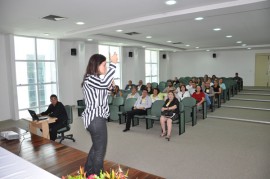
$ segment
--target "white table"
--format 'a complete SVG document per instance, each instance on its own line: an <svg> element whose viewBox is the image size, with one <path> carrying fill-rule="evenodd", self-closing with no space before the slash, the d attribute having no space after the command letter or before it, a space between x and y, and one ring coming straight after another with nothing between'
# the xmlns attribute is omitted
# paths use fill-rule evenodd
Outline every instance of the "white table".
<svg viewBox="0 0 270 179"><path fill-rule="evenodd" d="M0 148L0 178L3 179L16 179L14 178L21 179L59 179L58 177L31 163L12 153L1 147Z"/></svg>

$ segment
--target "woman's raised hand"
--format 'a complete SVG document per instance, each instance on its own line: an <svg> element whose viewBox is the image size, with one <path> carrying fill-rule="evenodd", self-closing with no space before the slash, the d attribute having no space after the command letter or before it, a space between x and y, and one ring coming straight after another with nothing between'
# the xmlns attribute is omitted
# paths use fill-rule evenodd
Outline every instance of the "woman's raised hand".
<svg viewBox="0 0 270 179"><path fill-rule="evenodd" d="M114 53L110 58L111 62L115 64L118 62L118 56L116 52L114 52Z"/></svg>

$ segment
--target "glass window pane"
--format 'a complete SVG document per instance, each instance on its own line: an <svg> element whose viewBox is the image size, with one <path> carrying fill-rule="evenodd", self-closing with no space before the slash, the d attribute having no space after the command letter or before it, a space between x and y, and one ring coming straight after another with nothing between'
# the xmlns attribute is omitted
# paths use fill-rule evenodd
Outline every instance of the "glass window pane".
<svg viewBox="0 0 270 179"><path fill-rule="evenodd" d="M146 77L145 79L146 85L149 81L151 84L152 80L151 82L151 77Z"/></svg>
<svg viewBox="0 0 270 179"><path fill-rule="evenodd" d="M115 85L118 85L120 89L120 79L114 79Z"/></svg>
<svg viewBox="0 0 270 179"><path fill-rule="evenodd" d="M149 50L145 50L145 61L146 63L150 63L151 62L150 57L150 51Z"/></svg>
<svg viewBox="0 0 270 179"><path fill-rule="evenodd" d="M38 82L41 83L47 83L56 82L56 71L55 62L39 62L37 63L38 71Z"/></svg>
<svg viewBox="0 0 270 179"><path fill-rule="evenodd" d="M151 74L151 64L145 64L145 76L150 76Z"/></svg>
<svg viewBox="0 0 270 179"><path fill-rule="evenodd" d="M39 113L44 112L48 109L48 106L42 106L41 108L40 106Z"/></svg>
<svg viewBox="0 0 270 179"><path fill-rule="evenodd" d="M35 62L21 62L17 61L15 65L16 65L16 77L17 85L26 84L33 84L37 83L36 80L36 66Z"/></svg>
<svg viewBox="0 0 270 179"><path fill-rule="evenodd" d="M56 94L57 96L57 89L56 84L41 84L43 85L39 85L39 98L40 106L49 105L50 103L50 97L52 94Z"/></svg>
<svg viewBox="0 0 270 179"><path fill-rule="evenodd" d="M15 36L14 39L15 56L15 60L35 60L35 40L34 38L22 37Z"/></svg>
<svg viewBox="0 0 270 179"><path fill-rule="evenodd" d="M151 51L151 62L153 63L157 63L158 55L157 51Z"/></svg>
<svg viewBox="0 0 270 179"><path fill-rule="evenodd" d="M106 61L109 62L109 46L101 45L99 45L99 54L101 54L105 56L106 57Z"/></svg>
<svg viewBox="0 0 270 179"><path fill-rule="evenodd" d="M116 78L120 78L120 67L119 69L120 64L118 64L120 63L116 64L116 70L114 76Z"/></svg>
<svg viewBox="0 0 270 179"><path fill-rule="evenodd" d="M158 82L157 77L158 76L152 76L152 82Z"/></svg>
<svg viewBox="0 0 270 179"><path fill-rule="evenodd" d="M24 109L33 107L37 107L38 105L37 90L37 86L35 85L31 85L29 86L18 86L17 89L18 101L18 105L19 109Z"/></svg>
<svg viewBox="0 0 270 179"><path fill-rule="evenodd" d="M46 39L37 39L37 59L40 60L55 60L55 42L54 40Z"/></svg>
<svg viewBox="0 0 270 179"><path fill-rule="evenodd" d="M151 67L152 67L151 70L151 75L156 76L158 72L157 71L157 64L152 64Z"/></svg>

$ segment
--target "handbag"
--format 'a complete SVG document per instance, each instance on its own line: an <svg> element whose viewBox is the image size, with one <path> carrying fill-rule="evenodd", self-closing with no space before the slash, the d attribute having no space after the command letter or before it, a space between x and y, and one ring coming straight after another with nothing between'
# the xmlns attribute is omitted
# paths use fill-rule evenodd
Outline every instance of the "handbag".
<svg viewBox="0 0 270 179"><path fill-rule="evenodd" d="M170 118L174 116L174 115L173 111L169 110L165 110L161 112L161 116L162 115L166 117L169 117Z"/></svg>

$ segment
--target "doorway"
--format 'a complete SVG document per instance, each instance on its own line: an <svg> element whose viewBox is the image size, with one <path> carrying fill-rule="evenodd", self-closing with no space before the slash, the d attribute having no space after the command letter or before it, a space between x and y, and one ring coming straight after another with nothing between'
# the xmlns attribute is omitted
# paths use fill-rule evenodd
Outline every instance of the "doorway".
<svg viewBox="0 0 270 179"><path fill-rule="evenodd" d="M256 54L255 67L255 86L265 87L269 87L270 85L270 54Z"/></svg>

